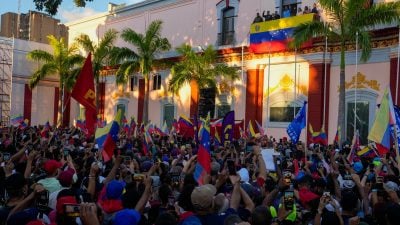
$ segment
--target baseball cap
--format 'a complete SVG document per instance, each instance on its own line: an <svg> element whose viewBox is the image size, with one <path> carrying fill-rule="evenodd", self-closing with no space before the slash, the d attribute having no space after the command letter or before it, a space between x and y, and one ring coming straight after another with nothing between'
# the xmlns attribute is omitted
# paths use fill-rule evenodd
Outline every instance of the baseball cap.
<svg viewBox="0 0 400 225"><path fill-rule="evenodd" d="M116 213L112 222L113 225L137 225L141 218L140 214L136 210L130 209L124 209Z"/></svg>
<svg viewBox="0 0 400 225"><path fill-rule="evenodd" d="M361 162L355 162L353 166L354 171L357 173L361 173L363 169L363 166Z"/></svg>
<svg viewBox="0 0 400 225"><path fill-rule="evenodd" d="M52 174L58 169L62 167L62 163L55 160L48 160L44 163L43 168L46 172L48 174Z"/></svg>
<svg viewBox="0 0 400 225"><path fill-rule="evenodd" d="M33 220L35 221L31 221L26 225L45 225L45 223L43 221L39 220Z"/></svg>
<svg viewBox="0 0 400 225"><path fill-rule="evenodd" d="M114 180L109 183L108 184L106 188L106 193L107 199L119 199L122 195L124 191L125 185L125 183L123 182L121 182Z"/></svg>
<svg viewBox="0 0 400 225"><path fill-rule="evenodd" d="M72 169L67 169L69 170L63 171L59 174L58 179L60 183L63 187L69 187L73 182L73 177L75 173L76 172Z"/></svg>
<svg viewBox="0 0 400 225"><path fill-rule="evenodd" d="M217 193L216 187L210 184L206 184L195 188L192 193L191 195L191 199L193 206L197 209L207 209L211 207L214 199L214 195Z"/></svg>
<svg viewBox="0 0 400 225"><path fill-rule="evenodd" d="M143 161L145 162L141 163L140 168L141 172L146 172L150 170L150 169L153 165L154 164L150 161Z"/></svg>

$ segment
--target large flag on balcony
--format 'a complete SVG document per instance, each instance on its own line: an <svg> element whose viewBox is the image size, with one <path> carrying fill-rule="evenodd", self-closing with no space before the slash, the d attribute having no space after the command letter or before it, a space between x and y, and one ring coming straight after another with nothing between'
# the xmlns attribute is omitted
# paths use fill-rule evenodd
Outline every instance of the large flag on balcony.
<svg viewBox="0 0 400 225"><path fill-rule="evenodd" d="M287 48L287 44L292 40L293 36L293 32L297 26L303 23L309 22L314 19L314 14L306 14L304 15L296 16L263 22L257 23L252 24L250 28L250 43L249 50L254 53L265 53L286 50ZM303 45L303 47L311 46L312 42L310 42Z"/></svg>

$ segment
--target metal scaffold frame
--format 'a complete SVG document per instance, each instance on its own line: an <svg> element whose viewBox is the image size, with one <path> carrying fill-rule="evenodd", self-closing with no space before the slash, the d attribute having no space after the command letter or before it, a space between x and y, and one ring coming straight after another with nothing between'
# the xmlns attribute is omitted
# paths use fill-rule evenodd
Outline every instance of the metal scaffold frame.
<svg viewBox="0 0 400 225"><path fill-rule="evenodd" d="M13 39L2 37L0 37L0 127L8 126L10 122L11 101L12 87L12 74L13 52Z"/></svg>

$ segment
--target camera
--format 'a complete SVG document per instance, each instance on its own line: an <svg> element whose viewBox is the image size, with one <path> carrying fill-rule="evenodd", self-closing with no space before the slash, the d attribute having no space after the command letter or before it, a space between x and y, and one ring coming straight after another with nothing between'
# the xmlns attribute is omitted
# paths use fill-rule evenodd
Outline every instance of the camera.
<svg viewBox="0 0 400 225"><path fill-rule="evenodd" d="M10 158L10 153L3 153L3 161L8 161Z"/></svg>

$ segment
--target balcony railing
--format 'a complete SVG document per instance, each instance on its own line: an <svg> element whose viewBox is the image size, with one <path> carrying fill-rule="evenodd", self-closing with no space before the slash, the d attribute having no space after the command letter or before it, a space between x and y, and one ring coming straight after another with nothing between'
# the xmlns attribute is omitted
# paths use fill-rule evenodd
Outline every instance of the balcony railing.
<svg viewBox="0 0 400 225"><path fill-rule="evenodd" d="M235 32L233 31L228 31L230 32L218 33L218 44L219 46L226 45L233 45L235 41Z"/></svg>

